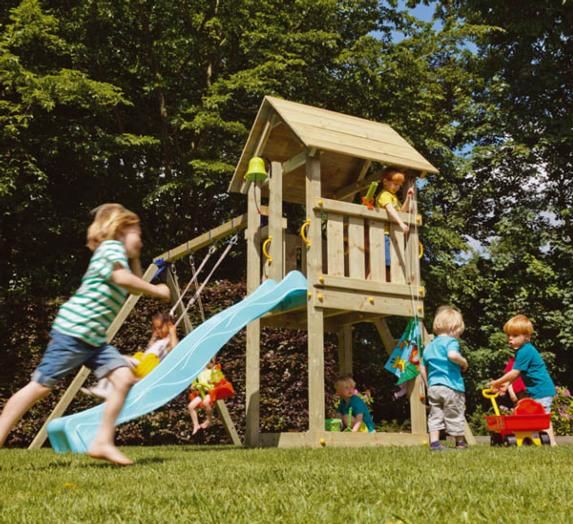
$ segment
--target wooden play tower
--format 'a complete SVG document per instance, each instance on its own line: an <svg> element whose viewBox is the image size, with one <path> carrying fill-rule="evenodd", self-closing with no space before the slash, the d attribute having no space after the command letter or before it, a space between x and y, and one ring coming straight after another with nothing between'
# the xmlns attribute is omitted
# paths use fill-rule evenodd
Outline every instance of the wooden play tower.
<svg viewBox="0 0 573 524"><path fill-rule="evenodd" d="M419 382L410 385L411 433L338 433L325 431L324 333L333 332L338 335L340 372L352 372L352 325L361 322L374 322L387 350L393 350L394 341L384 318L390 316L423 317L423 288L420 279L418 227L422 224L420 215L402 213L400 218L411 227L408 236L389 219L386 211L353 203L356 195L365 192L371 182L380 178L374 167L396 166L408 175L403 191L415 186L416 177L438 171L389 125L266 96L256 118L229 187L230 191L243 193L248 198L247 251L247 291L252 292L267 278L281 280L289 270L300 269L308 279L308 302L301 307L274 312L247 327L246 399L247 413L246 446L315 446L324 445L361 446L391 444L420 444L426 441L425 408L419 397ZM260 433L260 329L265 326L308 330L308 431L300 433ZM249 182L245 177L251 157L263 157L270 167L267 182ZM287 223L285 202L290 208L303 206L306 219L300 235ZM385 267L385 227L390 236L391 265L388 276ZM266 214L269 224L261 224Z"/></svg>

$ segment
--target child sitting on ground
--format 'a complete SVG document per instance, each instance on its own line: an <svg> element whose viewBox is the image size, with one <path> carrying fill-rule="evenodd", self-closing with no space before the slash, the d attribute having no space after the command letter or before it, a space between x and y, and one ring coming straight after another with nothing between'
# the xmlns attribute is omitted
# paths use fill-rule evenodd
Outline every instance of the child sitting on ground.
<svg viewBox="0 0 573 524"><path fill-rule="evenodd" d="M356 383L350 375L345 375L338 378L335 383L336 394L340 397L340 401L336 409L341 416L343 424L343 428L349 428L354 432L359 432L364 424L368 432L375 432L375 427L367 405L357 393L356 388Z"/></svg>
<svg viewBox="0 0 573 524"><path fill-rule="evenodd" d="M137 378L142 378L152 370L178 343L178 339L175 326L168 312L158 312L152 316L152 335L147 345L147 349L143 352L138 352L131 356L124 356L131 370ZM103 378L94 386L90 388L81 388L82 393L93 395L105 399L107 399L113 387L111 383L107 378Z"/></svg>
<svg viewBox="0 0 573 524"><path fill-rule="evenodd" d="M188 408L193 424L193 430L192 434L194 435L201 429L205 429L209 427L212 421L212 417L213 407L217 400L222 400L234 396L234 389L232 385L224 376L221 370L221 366L212 360L193 382L189 394L189 401ZM198 418L197 409L204 408L206 415L206 420L200 424Z"/></svg>
<svg viewBox="0 0 573 524"><path fill-rule="evenodd" d="M490 387L498 391L505 392L510 384L514 383L518 377L522 377L529 395L543 406L546 413L550 414L553 399L556 394L556 389L545 364L537 349L529 342L533 333L533 326L530 320L524 315L516 315L505 324L503 329L507 336L510 347L516 351L513 369L490 383ZM557 445L551 424L547 432L552 446Z"/></svg>
<svg viewBox="0 0 573 524"><path fill-rule="evenodd" d="M437 310L433 325L433 331L436 336L424 349L420 365L420 372L428 389L428 397L430 408L428 419L428 430L430 434L430 450L435 451L441 451L445 449L439 441L440 431L445 429L447 433L455 438L457 449L463 449L467 446L464 439L465 421L465 388L462 373L468 370L468 361L460 354L459 337L463 334L465 327L463 318L460 312L449 306L442 306Z"/></svg>

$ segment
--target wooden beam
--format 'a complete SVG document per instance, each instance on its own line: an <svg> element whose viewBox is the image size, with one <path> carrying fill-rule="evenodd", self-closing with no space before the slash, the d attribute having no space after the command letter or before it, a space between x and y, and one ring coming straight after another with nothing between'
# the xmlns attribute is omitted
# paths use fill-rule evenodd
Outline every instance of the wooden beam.
<svg viewBox="0 0 573 524"><path fill-rule="evenodd" d="M398 284L379 282L368 280L346 277L327 275L320 275L318 282L308 282L319 288L330 288L352 290L364 293L370 293L403 296L411 298L413 294L417 294L422 298L425 293L425 288L421 286L415 289L408 285L404 284Z"/></svg>
<svg viewBox="0 0 573 524"><path fill-rule="evenodd" d="M283 175L286 175L305 165L306 161L306 157L307 155L306 151L302 151L293 157L283 163Z"/></svg>
<svg viewBox="0 0 573 524"><path fill-rule="evenodd" d="M227 222L208 231L174 248L167 251L154 259L162 258L167 262L173 262L193 252L210 245L216 241L228 236L247 227L247 215L243 214L233 218Z"/></svg>
<svg viewBox="0 0 573 524"><path fill-rule="evenodd" d="M322 212L355 217L371 220L383 221L393 223L393 219L390 219L385 209L375 208L369 209L365 206L323 198L318 198L313 204L314 210L318 213ZM421 216L412 217L408 213L397 211L398 215L402 219L404 223L411 225L421 225Z"/></svg>
<svg viewBox="0 0 573 524"><path fill-rule="evenodd" d="M335 432L322 431L317 433L303 432L263 433L260 436L260 445L264 447L293 448L302 448L307 447L316 448L324 446L329 447L365 447L388 446L421 446L427 443L427 434L373 432L369 433Z"/></svg>
<svg viewBox="0 0 573 524"><path fill-rule="evenodd" d="M232 443L237 446L243 446L235 426L233 422L227 407L223 400L216 400L216 406L224 426L227 433L231 439Z"/></svg>
<svg viewBox="0 0 573 524"><path fill-rule="evenodd" d="M388 355L390 355L396 346L397 340L393 337L385 319L381 318L376 319L372 322L375 326L381 339L385 349Z"/></svg>
<svg viewBox="0 0 573 524"><path fill-rule="evenodd" d="M366 190L372 182L380 180L380 176L378 173L374 173L366 177L358 180L338 190L333 197L334 200L342 201L343 200L351 200L357 192L362 192ZM370 162L366 161L365 164Z"/></svg>
<svg viewBox="0 0 573 524"><path fill-rule="evenodd" d="M327 288L322 289L316 288L312 294L309 303L318 308L335 309L347 311L355 311L385 315L395 315L409 317L415 316L415 312L413 306L411 298L404 296L390 296L386 294L366 293L360 294L350 290Z"/></svg>

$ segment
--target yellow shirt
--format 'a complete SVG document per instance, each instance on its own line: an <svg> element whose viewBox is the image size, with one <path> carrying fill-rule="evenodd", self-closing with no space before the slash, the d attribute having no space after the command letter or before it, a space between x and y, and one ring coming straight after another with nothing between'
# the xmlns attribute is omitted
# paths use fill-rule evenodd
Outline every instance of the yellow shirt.
<svg viewBox="0 0 573 524"><path fill-rule="evenodd" d="M387 205L391 204L396 210L396 211L400 211L401 207L402 207L400 202L397 196L389 191L385 190L379 194L377 201L377 207L385 209ZM385 228L385 233L388 234L389 232L389 227L386 223Z"/></svg>

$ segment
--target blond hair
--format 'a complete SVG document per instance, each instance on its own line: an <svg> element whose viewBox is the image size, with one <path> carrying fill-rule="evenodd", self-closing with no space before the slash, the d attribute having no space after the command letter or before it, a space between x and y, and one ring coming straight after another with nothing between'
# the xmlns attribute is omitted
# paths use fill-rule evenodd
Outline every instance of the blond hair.
<svg viewBox="0 0 573 524"><path fill-rule="evenodd" d="M343 375L339 377L338 377L336 381L335 382L335 389L338 389L339 386L346 385L351 385L351 387L355 387L357 385L351 375Z"/></svg>
<svg viewBox="0 0 573 524"><path fill-rule="evenodd" d="M392 167L387 167L381 174L381 180L388 180L398 184L403 184L406 177L404 173L400 170L396 168Z"/></svg>
<svg viewBox="0 0 573 524"><path fill-rule="evenodd" d="M534 330L532 322L529 320L527 316L519 314L513 317L504 324L503 330L506 335L525 335L530 337L532 335Z"/></svg>
<svg viewBox="0 0 573 524"><path fill-rule="evenodd" d="M87 247L93 251L105 240L117 240L123 229L130 226L139 225L140 220L137 215L120 204L116 203L106 203L95 208L92 212L94 219L87 232Z"/></svg>
<svg viewBox="0 0 573 524"><path fill-rule="evenodd" d="M456 338L460 337L463 333L465 329L465 325L461 313L456 308L449 306L440 306L436 312L433 323L433 332L437 335L450 335Z"/></svg>

